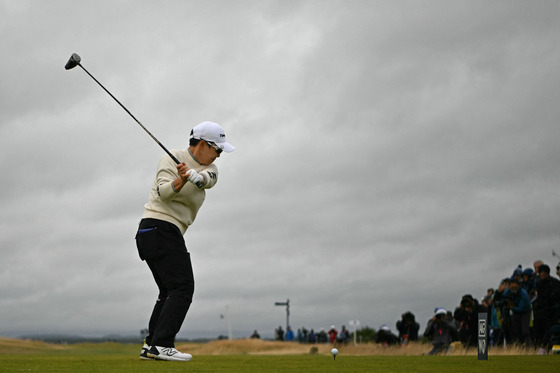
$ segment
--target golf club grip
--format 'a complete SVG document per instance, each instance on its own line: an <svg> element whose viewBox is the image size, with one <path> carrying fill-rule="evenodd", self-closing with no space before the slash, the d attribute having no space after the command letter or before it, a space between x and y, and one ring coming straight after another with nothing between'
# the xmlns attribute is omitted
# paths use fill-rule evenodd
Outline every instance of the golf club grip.
<svg viewBox="0 0 560 373"><path fill-rule="evenodd" d="M180 164L179 160L173 155L160 143L156 139L156 141L162 148L176 163L176 164ZM199 182L195 185L199 188L201 188L203 183Z"/></svg>
<svg viewBox="0 0 560 373"><path fill-rule="evenodd" d="M176 164L180 164L181 162L172 154L158 141L156 139L156 141L169 156L174 160ZM199 182L195 185L199 188L203 187L202 186L202 183Z"/></svg>

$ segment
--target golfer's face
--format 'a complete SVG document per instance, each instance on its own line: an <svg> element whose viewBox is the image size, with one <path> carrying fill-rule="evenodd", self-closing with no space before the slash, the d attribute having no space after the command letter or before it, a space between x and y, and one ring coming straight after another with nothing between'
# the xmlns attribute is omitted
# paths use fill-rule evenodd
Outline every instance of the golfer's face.
<svg viewBox="0 0 560 373"><path fill-rule="evenodd" d="M198 158L199 162L200 162L205 165L208 165L214 162L216 158L220 157L220 153L216 150L216 146L214 144L203 141L203 145L201 148L201 153Z"/></svg>

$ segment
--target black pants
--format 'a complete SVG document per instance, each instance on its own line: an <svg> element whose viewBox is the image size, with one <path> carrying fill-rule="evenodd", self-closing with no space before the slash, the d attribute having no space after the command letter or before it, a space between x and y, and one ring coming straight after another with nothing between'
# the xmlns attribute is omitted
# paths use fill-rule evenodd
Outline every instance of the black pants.
<svg viewBox="0 0 560 373"><path fill-rule="evenodd" d="M526 347L529 347L531 342L530 339L530 321L531 313L532 312L528 311L523 313L515 313L511 316L511 320L512 324L511 326L512 338L514 343L525 344Z"/></svg>
<svg viewBox="0 0 560 373"><path fill-rule="evenodd" d="M550 339L550 329L554 326L555 322L553 317L548 318L544 318L540 317L540 318L534 318L535 341L537 347L547 347L549 343Z"/></svg>
<svg viewBox="0 0 560 373"><path fill-rule="evenodd" d="M146 261L152 273L159 290L159 295L153 310L149 323L149 334L146 338L146 343L151 346L174 347L175 337L182 325L192 301L194 290L194 279L190 255L187 250L184 239L179 229L173 224L157 219L142 219L136 237L137 246L141 259Z"/></svg>

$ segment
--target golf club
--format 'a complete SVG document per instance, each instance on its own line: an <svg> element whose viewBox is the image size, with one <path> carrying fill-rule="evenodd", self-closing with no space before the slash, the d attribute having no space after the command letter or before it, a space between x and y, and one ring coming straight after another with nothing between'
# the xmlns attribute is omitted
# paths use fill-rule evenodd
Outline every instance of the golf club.
<svg viewBox="0 0 560 373"><path fill-rule="evenodd" d="M77 53L73 53L68 61L65 66L65 69L68 70L75 68L77 66L79 66L104 90L123 108L150 137L178 164L182 163L174 156L174 155L170 153L166 147L158 141L156 137L150 133L146 127L138 120L136 118L116 97L112 94L91 74L82 66L81 62L81 58Z"/></svg>

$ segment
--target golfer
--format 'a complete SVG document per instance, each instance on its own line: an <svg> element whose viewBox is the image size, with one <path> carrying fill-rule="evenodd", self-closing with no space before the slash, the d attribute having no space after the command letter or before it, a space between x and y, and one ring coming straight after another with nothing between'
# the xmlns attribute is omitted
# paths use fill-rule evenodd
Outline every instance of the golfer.
<svg viewBox="0 0 560 373"><path fill-rule="evenodd" d="M136 243L140 258L146 262L152 273L159 290L159 295L150 318L148 328L149 332L140 355L140 359L150 359L180 361L188 361L193 358L190 354L179 352L175 347L175 337L182 325L192 301L194 289L194 279L189 252L187 250L183 236L194 221L199 210L205 199L206 189L212 188L216 184L218 177L218 171L214 162L223 151L230 152L236 148L227 142L224 131L220 125L212 122L202 122L192 129L188 149L171 151L181 163L177 165L167 154L160 160L155 179L136 236Z"/></svg>

